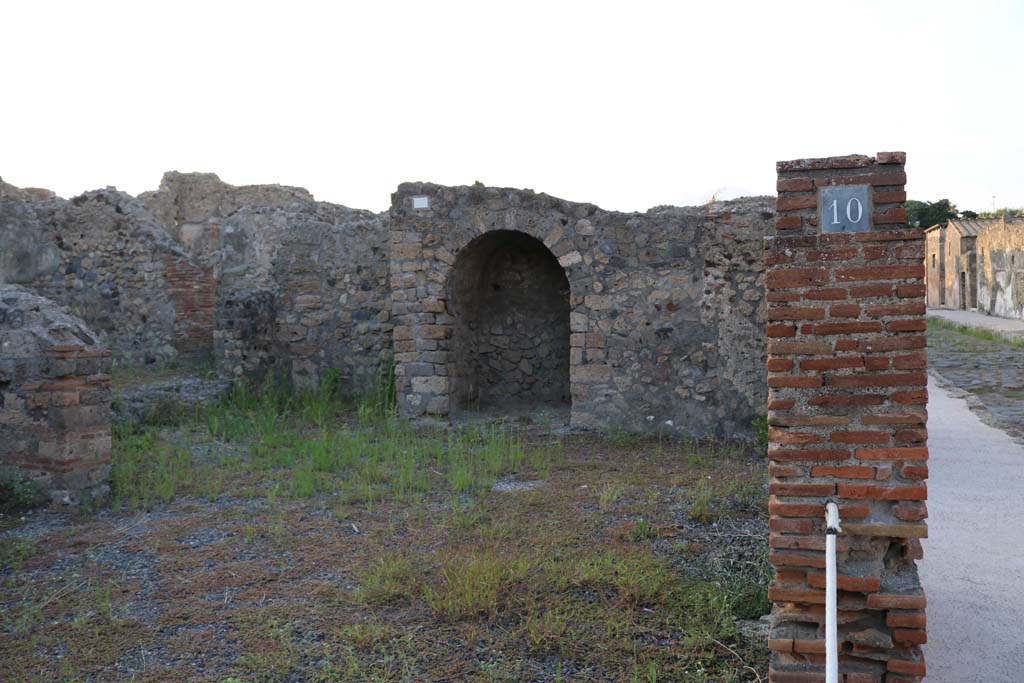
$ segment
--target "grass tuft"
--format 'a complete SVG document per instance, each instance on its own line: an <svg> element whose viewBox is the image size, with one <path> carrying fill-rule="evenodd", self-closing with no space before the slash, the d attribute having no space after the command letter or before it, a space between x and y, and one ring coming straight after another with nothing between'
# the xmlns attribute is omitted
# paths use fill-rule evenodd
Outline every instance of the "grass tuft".
<svg viewBox="0 0 1024 683"><path fill-rule="evenodd" d="M455 556L448 559L441 568L438 582L425 586L423 595L426 603L436 618L442 621L451 622L481 617L494 618L500 609L508 603L514 584L523 580L528 566L525 560L518 558L511 558L490 552L479 552L464 556Z"/></svg>
<svg viewBox="0 0 1024 683"><path fill-rule="evenodd" d="M979 340L1001 344L1013 348L1024 348L1024 337L1010 335L994 330L957 324L943 319L928 317L927 322L928 331L943 330L953 332Z"/></svg>
<svg viewBox="0 0 1024 683"><path fill-rule="evenodd" d="M0 467L0 513L8 514L30 510L45 505L50 501L50 497L43 486L37 481L30 478L23 472L14 467Z"/></svg>

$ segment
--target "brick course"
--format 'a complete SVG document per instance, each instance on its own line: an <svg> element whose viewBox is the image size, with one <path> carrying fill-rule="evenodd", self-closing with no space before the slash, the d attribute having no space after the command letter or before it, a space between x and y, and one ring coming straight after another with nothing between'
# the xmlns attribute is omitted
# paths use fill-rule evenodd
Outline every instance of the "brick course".
<svg viewBox="0 0 1024 683"><path fill-rule="evenodd" d="M922 556L918 539L926 534L927 420L927 384L924 330L923 232L905 229L905 154L896 152L778 162L776 235L765 240L768 353L771 560L777 573L769 594L774 603L770 641L772 683L824 680L824 574L813 570L824 567L824 504L831 499L838 501L844 529L838 543L840 681L919 682L924 677L925 600L914 561ZM868 185L872 217L870 231L862 233L819 233L819 190L832 185Z"/></svg>

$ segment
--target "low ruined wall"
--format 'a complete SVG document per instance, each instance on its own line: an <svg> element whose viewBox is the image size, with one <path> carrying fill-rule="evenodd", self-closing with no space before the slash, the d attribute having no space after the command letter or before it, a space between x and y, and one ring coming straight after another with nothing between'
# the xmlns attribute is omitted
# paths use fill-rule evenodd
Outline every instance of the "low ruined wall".
<svg viewBox="0 0 1024 683"><path fill-rule="evenodd" d="M0 183L0 274L0 283L18 283L64 306L84 320L112 350L120 363L170 362L180 354L193 355L212 351L215 292L212 268L194 262L137 199L116 190L95 190L69 200L21 191Z"/></svg>
<svg viewBox="0 0 1024 683"><path fill-rule="evenodd" d="M523 190L410 183L401 185L392 202L390 253L396 370L400 409L406 416L427 413L448 414L452 407L453 337L459 329L450 306L453 272L461 252L476 237L494 231L516 231L542 241L563 268L569 284L570 379L573 425L583 427L619 427L633 431L660 429L679 433L740 435L749 433L752 418L763 413L766 400L762 241L774 217L771 198L754 198L695 208L658 207L643 214L612 212ZM414 196L425 202L429 208L413 208Z"/></svg>
<svg viewBox="0 0 1024 683"><path fill-rule="evenodd" d="M1002 317L1024 319L1024 220L1018 219L1014 222L1002 221L981 231L976 243L977 264L978 311Z"/></svg>
<svg viewBox="0 0 1024 683"><path fill-rule="evenodd" d="M78 502L84 496L102 495L107 489L111 449L111 423L110 354L81 320L70 315L53 302L14 285L0 285L0 443L0 464L17 467L43 483L57 501Z"/></svg>

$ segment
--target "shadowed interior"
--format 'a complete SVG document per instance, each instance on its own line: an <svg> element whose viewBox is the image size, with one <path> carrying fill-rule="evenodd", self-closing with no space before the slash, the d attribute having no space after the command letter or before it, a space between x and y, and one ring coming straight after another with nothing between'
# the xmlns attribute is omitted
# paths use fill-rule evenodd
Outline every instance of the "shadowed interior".
<svg viewBox="0 0 1024 683"><path fill-rule="evenodd" d="M455 322L449 369L454 410L506 408L524 404L534 405L565 406L570 405L569 364L569 284L564 271L552 253L536 238L514 231L496 231L478 237L458 253L449 292L450 306Z"/></svg>

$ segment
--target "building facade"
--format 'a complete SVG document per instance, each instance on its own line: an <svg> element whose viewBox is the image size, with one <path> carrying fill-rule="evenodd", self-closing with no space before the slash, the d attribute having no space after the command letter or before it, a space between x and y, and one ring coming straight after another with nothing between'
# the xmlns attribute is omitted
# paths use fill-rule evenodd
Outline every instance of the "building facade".
<svg viewBox="0 0 1024 683"><path fill-rule="evenodd" d="M1024 319L1024 220L1010 216L1000 219L981 232L977 239L977 305L979 312L1002 317Z"/></svg>
<svg viewBox="0 0 1024 683"><path fill-rule="evenodd" d="M945 257L946 225L938 224L925 229L926 253L926 281L927 287L926 302L929 307L941 307L945 305Z"/></svg>
<svg viewBox="0 0 1024 683"><path fill-rule="evenodd" d="M945 224L939 224L926 229L927 306L964 310L978 309L978 260L976 250L976 242L983 231L1000 223L1000 219L954 219Z"/></svg>

